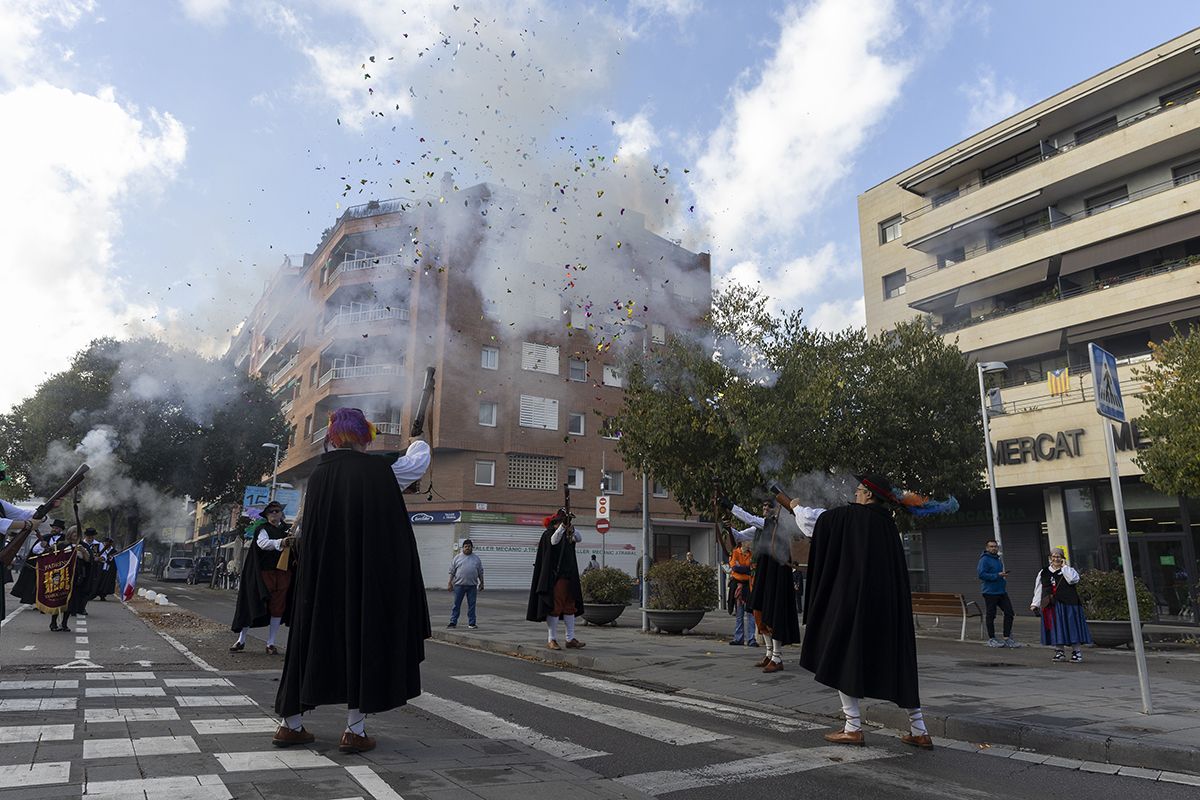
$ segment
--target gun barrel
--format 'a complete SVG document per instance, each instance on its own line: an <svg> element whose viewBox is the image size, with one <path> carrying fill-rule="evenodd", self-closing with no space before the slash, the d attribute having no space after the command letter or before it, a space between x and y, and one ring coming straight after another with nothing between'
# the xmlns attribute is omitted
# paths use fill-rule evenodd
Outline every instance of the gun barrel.
<svg viewBox="0 0 1200 800"><path fill-rule="evenodd" d="M425 420L428 408L435 386L435 367L429 365L425 371L425 376L422 390L417 409L410 428L410 436L415 437L423 435Z"/></svg>

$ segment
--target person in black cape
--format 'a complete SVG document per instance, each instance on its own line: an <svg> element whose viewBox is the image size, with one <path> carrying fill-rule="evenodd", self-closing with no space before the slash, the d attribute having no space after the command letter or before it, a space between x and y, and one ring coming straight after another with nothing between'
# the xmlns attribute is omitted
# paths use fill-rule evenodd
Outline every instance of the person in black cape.
<svg viewBox="0 0 1200 800"><path fill-rule="evenodd" d="M324 705L342 704L347 707L347 726L338 748L343 752L365 752L374 748L376 741L365 733L365 715L397 708L421 693L420 665L424 658L424 641L432 634L418 550L401 491L427 471L430 460L429 444L416 439L394 464L364 451L375 435L375 428L358 409L341 408L331 413L323 453L308 482L303 507L304 532L299 539L299 564L288 646L274 708L284 718L272 741L278 747L312 742L315 738L302 725L302 712Z"/></svg>
<svg viewBox="0 0 1200 800"><path fill-rule="evenodd" d="M783 670L782 646L801 642L799 618L796 607L792 568L786 559L790 553L791 536L784 537L779 528L778 509L772 499L763 504L763 516L759 517L725 501L726 505L734 516L754 527L752 550L755 560L753 587L750 602L757 628L763 637L766 652L757 665L767 674Z"/></svg>
<svg viewBox="0 0 1200 800"><path fill-rule="evenodd" d="M102 568L102 577L97 592L99 600L106 601L108 596L116 593L116 570L114 560L118 552L111 537L105 537L102 552L103 563Z"/></svg>
<svg viewBox="0 0 1200 800"><path fill-rule="evenodd" d="M573 515L560 508L553 516L543 518L544 528L536 553L527 610L527 621L546 622L548 631L547 647L552 650L562 649L557 640L558 619L562 617L566 630L565 647L575 649L586 646L575 637L575 616L583 612L583 600L575 544L583 539L573 528Z"/></svg>
<svg viewBox="0 0 1200 800"><path fill-rule="evenodd" d="M283 520L284 506L276 501L271 501L264 507L261 518L250 528L251 540L246 552L231 629L239 634L237 642L229 648L229 652L241 652L245 647L249 628L268 627L266 654L277 655L276 638L280 625L290 625L294 602L296 563L290 556L286 569L278 569L283 549L293 546L295 539L290 534L290 525Z"/></svg>
<svg viewBox="0 0 1200 800"><path fill-rule="evenodd" d="M97 595L101 584L103 563L101 555L102 551L102 544L97 538L97 531L93 528L89 527L83 530L83 539L80 544L89 552L86 577L81 589L77 612L78 616L87 616L87 603Z"/></svg>
<svg viewBox="0 0 1200 800"><path fill-rule="evenodd" d="M908 571L902 543L893 515L893 505L908 509L884 476L870 473L859 475L853 503L823 512L815 521L809 560L804 610L805 630L800 662L819 682L839 691L846 722L842 730L824 735L829 742L860 745L864 742L859 705L860 698L871 697L893 702L909 711L910 731L901 741L924 749L933 748L920 709L916 648Z"/></svg>

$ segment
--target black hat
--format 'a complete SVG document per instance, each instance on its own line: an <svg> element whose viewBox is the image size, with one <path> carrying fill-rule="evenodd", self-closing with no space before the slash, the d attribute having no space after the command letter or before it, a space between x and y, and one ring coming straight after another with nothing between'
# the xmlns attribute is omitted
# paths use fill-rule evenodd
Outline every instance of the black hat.
<svg viewBox="0 0 1200 800"><path fill-rule="evenodd" d="M93 527L89 527L83 530L83 534L85 537L89 536L94 537L98 535L98 532Z"/></svg>
<svg viewBox="0 0 1200 800"><path fill-rule="evenodd" d="M61 519L54 519L51 523L51 528L65 529L66 523Z"/></svg>
<svg viewBox="0 0 1200 800"><path fill-rule="evenodd" d="M462 541L462 546L470 545L473 546L473 543L471 539L467 538Z"/></svg>
<svg viewBox="0 0 1200 800"><path fill-rule="evenodd" d="M264 508L262 513L264 516L268 513L272 511L277 510L282 512L284 510L284 506L277 501L270 501Z"/></svg>
<svg viewBox="0 0 1200 800"><path fill-rule="evenodd" d="M902 504L895 494L890 481L882 473L865 472L853 476L879 500L897 505Z"/></svg>

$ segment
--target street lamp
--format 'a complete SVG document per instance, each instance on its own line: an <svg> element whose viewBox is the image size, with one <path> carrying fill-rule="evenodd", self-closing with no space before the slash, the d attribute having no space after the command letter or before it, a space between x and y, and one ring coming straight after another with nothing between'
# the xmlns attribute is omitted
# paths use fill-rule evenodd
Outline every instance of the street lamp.
<svg viewBox="0 0 1200 800"><path fill-rule="evenodd" d="M274 500L277 483L278 466L281 446L275 443L263 443L261 446L265 448L274 448L274 463L271 483L269 491L269 502Z"/></svg>
<svg viewBox="0 0 1200 800"><path fill-rule="evenodd" d="M1007 366L1004 362L994 361L977 362L977 367L986 461L994 532L994 538L998 546L998 550L1002 553L1002 545L994 470L989 428L989 420L984 383L984 375L1006 371Z"/></svg>

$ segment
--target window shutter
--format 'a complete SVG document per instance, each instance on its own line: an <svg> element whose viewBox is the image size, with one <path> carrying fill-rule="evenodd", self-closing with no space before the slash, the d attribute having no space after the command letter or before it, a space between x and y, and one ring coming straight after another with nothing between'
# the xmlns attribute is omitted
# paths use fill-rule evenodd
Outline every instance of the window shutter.
<svg viewBox="0 0 1200 800"><path fill-rule="evenodd" d="M522 370L541 372L555 375L559 374L559 347L527 342L522 342Z"/></svg>
<svg viewBox="0 0 1200 800"><path fill-rule="evenodd" d="M559 402L555 399L524 395L521 395L520 400L519 425L523 427L537 428L549 430L558 430L558 416Z"/></svg>

